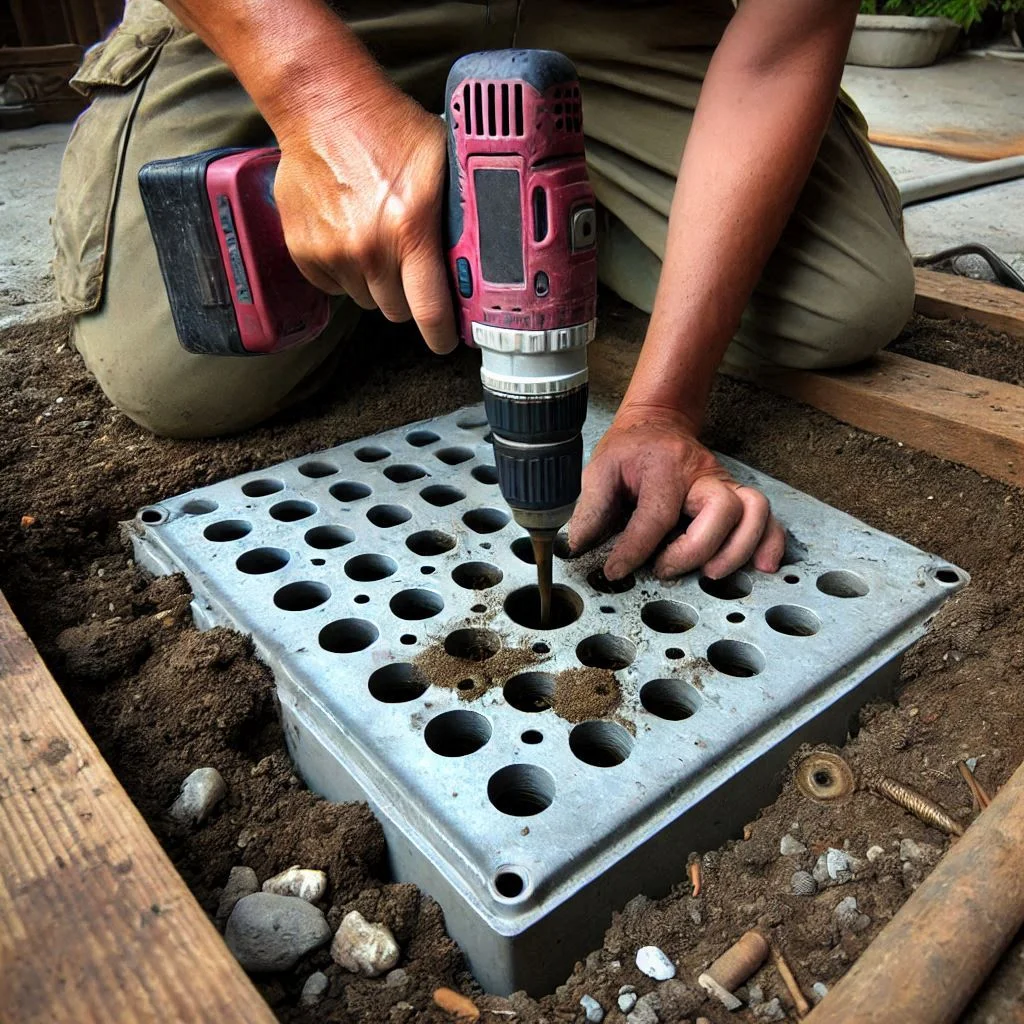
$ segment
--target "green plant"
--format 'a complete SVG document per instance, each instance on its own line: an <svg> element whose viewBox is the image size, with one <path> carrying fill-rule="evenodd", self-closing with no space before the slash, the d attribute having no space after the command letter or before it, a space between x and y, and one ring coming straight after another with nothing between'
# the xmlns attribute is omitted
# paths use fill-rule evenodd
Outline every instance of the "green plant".
<svg viewBox="0 0 1024 1024"><path fill-rule="evenodd" d="M1006 13L1024 11L1024 0L862 0L861 13L875 14L879 13L898 14L918 16L944 16L954 21L966 29L980 20L985 11L991 8Z"/></svg>

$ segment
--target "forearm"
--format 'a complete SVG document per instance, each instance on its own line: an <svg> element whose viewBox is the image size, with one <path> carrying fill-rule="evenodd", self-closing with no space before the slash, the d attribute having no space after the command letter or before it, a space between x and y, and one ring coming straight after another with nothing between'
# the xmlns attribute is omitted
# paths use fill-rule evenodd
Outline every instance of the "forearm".
<svg viewBox="0 0 1024 1024"><path fill-rule="evenodd" d="M831 5L823 0L794 0L787 13L776 0L744 0L709 66L682 162L671 212L665 259L647 338L624 405L669 407L681 411L696 431L702 417L712 379L767 261L779 239L809 173L832 112L856 4Z"/></svg>

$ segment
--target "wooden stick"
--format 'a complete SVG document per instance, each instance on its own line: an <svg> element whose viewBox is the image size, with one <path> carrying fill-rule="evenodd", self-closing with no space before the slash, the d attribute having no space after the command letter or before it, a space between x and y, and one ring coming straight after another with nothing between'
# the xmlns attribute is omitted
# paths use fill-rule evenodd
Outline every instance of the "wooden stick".
<svg viewBox="0 0 1024 1024"><path fill-rule="evenodd" d="M805 997L781 951L776 944L772 943L770 947L773 961L793 1001L798 1016L802 1018L811 1012L811 1005Z"/></svg>
<svg viewBox="0 0 1024 1024"><path fill-rule="evenodd" d="M988 795L976 778L968 766L965 761L959 761L957 765L960 772L971 791L974 804L976 810L983 810L988 807L991 801Z"/></svg>
<svg viewBox="0 0 1024 1024"><path fill-rule="evenodd" d="M969 320L1018 338L1024 338L1024 293L999 285L921 268L915 268L915 310L926 316L940 319Z"/></svg>

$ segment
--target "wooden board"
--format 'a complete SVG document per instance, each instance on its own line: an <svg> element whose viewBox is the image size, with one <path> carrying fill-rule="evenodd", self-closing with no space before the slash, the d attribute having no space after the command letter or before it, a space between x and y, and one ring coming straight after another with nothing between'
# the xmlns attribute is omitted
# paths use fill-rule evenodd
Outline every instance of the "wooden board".
<svg viewBox="0 0 1024 1024"><path fill-rule="evenodd" d="M917 268L915 272L916 286L915 310L923 315L936 318L972 320L998 331L1024 339L1024 292L963 277Z"/></svg>
<svg viewBox="0 0 1024 1024"><path fill-rule="evenodd" d="M1024 389L923 362L883 351L874 360L850 369L821 373L787 370L762 370L741 375L746 379L813 406L849 424L973 468L986 475L1019 486L1024 486Z"/></svg>
<svg viewBox="0 0 1024 1024"><path fill-rule="evenodd" d="M271 1024L275 1019L180 878L70 707L0 593L0 1018L4 1024L116 1024L124 1022L206 1021Z"/></svg>

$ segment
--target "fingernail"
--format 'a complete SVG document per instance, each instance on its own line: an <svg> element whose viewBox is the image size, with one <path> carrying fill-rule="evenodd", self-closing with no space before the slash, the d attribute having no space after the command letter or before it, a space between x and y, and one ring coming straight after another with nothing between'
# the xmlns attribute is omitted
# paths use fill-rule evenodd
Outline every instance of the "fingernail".
<svg viewBox="0 0 1024 1024"><path fill-rule="evenodd" d="M604 574L606 579L610 581L616 581L624 574L621 562L606 562L604 569Z"/></svg>

